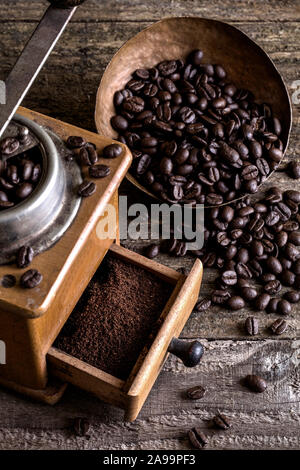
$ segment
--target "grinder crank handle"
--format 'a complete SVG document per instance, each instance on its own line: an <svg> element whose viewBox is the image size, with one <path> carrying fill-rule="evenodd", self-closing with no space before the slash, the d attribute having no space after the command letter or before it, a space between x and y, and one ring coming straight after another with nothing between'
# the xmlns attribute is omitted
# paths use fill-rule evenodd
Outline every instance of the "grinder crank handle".
<svg viewBox="0 0 300 470"><path fill-rule="evenodd" d="M171 341L167 351L177 356L183 363L187 367L193 367L198 365L204 353L204 349L201 343L195 340L191 342L189 341L179 339L174 337Z"/></svg>
<svg viewBox="0 0 300 470"><path fill-rule="evenodd" d="M54 47L77 8L84 0L49 0L51 4L46 11L43 17L39 23L7 78L5 81L5 89L6 97L4 104L0 103L0 138L34 81Z"/></svg>

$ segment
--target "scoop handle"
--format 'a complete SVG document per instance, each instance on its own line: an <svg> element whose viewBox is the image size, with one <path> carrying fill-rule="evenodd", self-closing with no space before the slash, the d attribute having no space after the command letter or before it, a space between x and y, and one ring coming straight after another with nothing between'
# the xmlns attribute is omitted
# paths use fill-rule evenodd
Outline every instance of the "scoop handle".
<svg viewBox="0 0 300 470"><path fill-rule="evenodd" d="M204 353L204 349L201 343L196 340L194 341L188 341L179 339L174 337L171 341L167 351L171 353L177 357L182 360L183 364L187 367L194 367L198 365Z"/></svg>

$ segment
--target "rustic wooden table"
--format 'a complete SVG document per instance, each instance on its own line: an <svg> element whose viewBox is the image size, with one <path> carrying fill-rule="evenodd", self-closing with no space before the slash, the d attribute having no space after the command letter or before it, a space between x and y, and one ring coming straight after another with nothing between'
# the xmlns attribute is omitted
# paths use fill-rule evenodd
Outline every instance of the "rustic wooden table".
<svg viewBox="0 0 300 470"><path fill-rule="evenodd" d="M33 403L4 390L0 390L0 449L189 449L186 433L194 424L204 429L209 438L208 449L300 449L300 322L298 305L288 319L290 329L278 339L270 338L266 327L274 320L272 315L258 314L261 323L260 334L252 340L244 336L242 325L249 311L245 310L234 313L213 309L201 314L194 312L183 331L182 338L200 338L206 349L205 357L199 366L193 369L186 369L173 357L167 361L138 419L132 424L122 423L122 413L77 389L69 387L61 402L53 408ZM282 74L291 94L297 85L300 35L299 19L300 5L299 0L238 0L233 2L229 0L89 0L77 12L24 102L30 108L88 129L94 130L93 119L95 96L102 73L110 58L123 42L148 25L162 17L192 15L224 20L239 27L268 52ZM0 78L4 79L45 8L47 2L40 0L0 0ZM269 386L264 394L254 396L240 385L240 378L251 372L258 372L268 379ZM291 139L286 159L300 158L299 141L299 106L293 105L294 121ZM78 416L85 416L91 420L90 438L76 437L69 430L71 419ZM233 419L233 428L225 432L214 432L209 422L218 409ZM184 391L195 384L202 384L207 390L205 397L196 403L184 399ZM296 183L280 170L268 185L276 184L283 188L294 188ZM175 268L188 267L192 260L160 256L159 261ZM205 274L202 292L209 292L214 273L208 269ZM125 182L121 190L135 200L141 195ZM126 240L125 245L132 249L140 250L143 246Z"/></svg>

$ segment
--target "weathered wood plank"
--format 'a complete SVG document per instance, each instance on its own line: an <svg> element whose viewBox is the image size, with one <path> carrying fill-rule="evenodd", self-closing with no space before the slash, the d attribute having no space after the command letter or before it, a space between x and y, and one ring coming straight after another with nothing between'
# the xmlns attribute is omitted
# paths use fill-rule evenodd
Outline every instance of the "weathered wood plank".
<svg viewBox="0 0 300 470"><path fill-rule="evenodd" d="M0 449L183 449L190 449L185 434L191 427L197 425L208 435L209 440L208 449L300 449L299 427L300 423L300 380L299 367L300 341L236 341L207 341L202 339L206 352L201 363L195 369L187 369L174 357L169 358L138 419L133 423L125 424L120 421L120 413L83 392L70 388L61 402L54 407L48 407L23 401L22 399L2 391L0 393ZM268 389L262 394L254 394L240 384L240 380L248 374L255 372L261 374L268 381ZM86 416L91 422L90 439L74 437L69 429L71 417ZM232 428L224 432L214 430L210 421L219 409L232 420ZM203 399L195 402L185 398L186 389L198 384L204 386L207 392Z"/></svg>
<svg viewBox="0 0 300 470"><path fill-rule="evenodd" d="M224 0L221 2L212 2L209 0L152 0L150 5L148 1L142 2L139 0L101 0L101 5L99 0L87 0L85 4L78 9L73 21L97 22L100 21L122 21L127 22L133 20L157 20L164 16L181 16L190 15L217 18L224 20L229 17L231 20L270 21L282 22L291 21L299 17L299 0L285 0L281 1L273 0L256 0L252 2L248 0L237 0L233 2L230 0ZM35 20L41 16L46 7L45 1L39 0L32 0L28 2L25 0L12 0L3 3L0 20L13 17L14 21L30 21Z"/></svg>

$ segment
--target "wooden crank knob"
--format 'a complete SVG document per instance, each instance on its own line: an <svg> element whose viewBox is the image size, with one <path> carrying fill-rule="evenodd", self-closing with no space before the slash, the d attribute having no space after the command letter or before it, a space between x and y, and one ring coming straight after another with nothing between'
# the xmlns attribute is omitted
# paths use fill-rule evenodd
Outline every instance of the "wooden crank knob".
<svg viewBox="0 0 300 470"><path fill-rule="evenodd" d="M187 367L193 367L198 365L204 353L204 349L201 343L195 340L191 342L189 341L179 339L174 337L171 341L167 351L177 356L183 363Z"/></svg>

